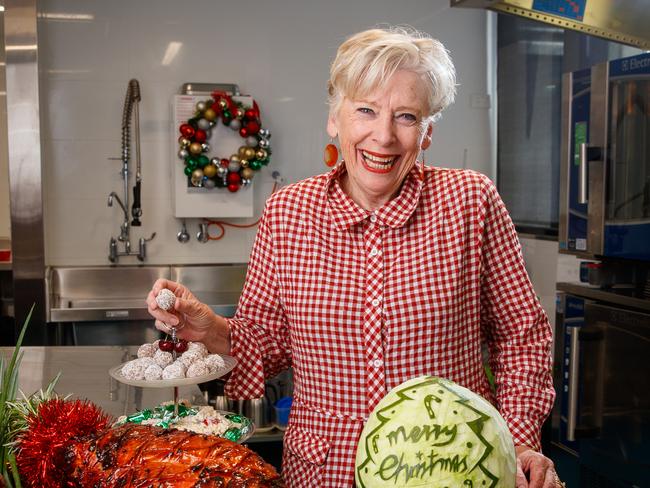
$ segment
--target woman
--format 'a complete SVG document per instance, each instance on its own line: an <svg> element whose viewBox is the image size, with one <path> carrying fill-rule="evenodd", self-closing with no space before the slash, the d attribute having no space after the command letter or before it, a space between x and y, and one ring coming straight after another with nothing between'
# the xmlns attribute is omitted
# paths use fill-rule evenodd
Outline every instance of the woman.
<svg viewBox="0 0 650 488"><path fill-rule="evenodd" d="M163 279L156 282L146 301L159 329L166 330L166 324L182 327L178 336L204 342L211 351L235 355L239 361L225 388L231 398L256 398L264 394L264 380L293 365L295 386L293 407L285 440L283 475L289 487L330 487L353 486L356 443L370 411L390 389L411 378L425 374L449 378L495 402L509 425L516 445L519 466L518 487L560 487L552 463L540 453L540 428L552 404L554 395L550 373L551 328L526 275L513 225L492 183L485 176L469 171L429 168L417 160L420 153L430 145L434 121L455 96L455 70L446 50L439 42L420 33L397 29L374 29L354 35L341 45L331 68L329 87L330 114L326 131L338 140L344 159L332 171L283 188L268 200L250 259L247 278L234 319L218 317L183 286ZM178 296L173 314L158 309L154 296L165 286ZM481 343L489 345L491 366L497 381L496 397L491 391L481 361Z"/></svg>

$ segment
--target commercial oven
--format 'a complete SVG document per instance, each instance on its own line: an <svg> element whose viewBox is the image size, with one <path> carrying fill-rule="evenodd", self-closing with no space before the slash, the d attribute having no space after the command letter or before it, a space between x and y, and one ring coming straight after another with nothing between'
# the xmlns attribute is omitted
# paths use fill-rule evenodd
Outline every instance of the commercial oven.
<svg viewBox="0 0 650 488"><path fill-rule="evenodd" d="M650 353L650 305L647 301L581 285L561 284L557 287L566 290L558 293L555 357L555 381L557 396L553 417L553 442L573 456L579 467L580 488L611 487L650 487Z"/></svg>
<svg viewBox="0 0 650 488"><path fill-rule="evenodd" d="M562 126L559 241L560 251L591 258L598 257L619 258L650 261L650 153L650 52L599 64L590 69L564 74L562 89Z"/></svg>

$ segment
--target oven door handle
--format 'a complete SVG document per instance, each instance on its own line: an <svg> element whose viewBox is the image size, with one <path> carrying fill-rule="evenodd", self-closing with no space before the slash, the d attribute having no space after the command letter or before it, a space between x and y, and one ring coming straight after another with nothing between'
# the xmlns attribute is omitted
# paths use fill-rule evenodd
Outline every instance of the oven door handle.
<svg viewBox="0 0 650 488"><path fill-rule="evenodd" d="M580 144L579 161L578 193L578 204L588 204L588 169L587 171L588 163L588 143L584 142Z"/></svg>
<svg viewBox="0 0 650 488"><path fill-rule="evenodd" d="M604 367L605 363L604 350L604 333L602 328L583 326L581 327L573 327L570 331L571 348L569 374L569 385L568 398L569 396L567 423L567 440L574 441L580 438L592 438L598 436L602 425L604 386ZM578 425L578 407L580 368L580 353L582 343L599 343L597 363L599 367L595 369L595 394L593 410L594 425Z"/></svg>
<svg viewBox="0 0 650 488"><path fill-rule="evenodd" d="M567 436L567 441L575 441L575 429L577 421L578 388L579 372L580 345L579 336L579 331L580 327L574 326L569 329L570 343L569 372L568 385L568 391Z"/></svg>
<svg viewBox="0 0 650 488"><path fill-rule="evenodd" d="M589 174L588 167L590 161L604 161L603 156L603 152L600 147L595 146L591 146L586 142L580 143L579 162L578 193L578 204L588 204L589 196Z"/></svg>

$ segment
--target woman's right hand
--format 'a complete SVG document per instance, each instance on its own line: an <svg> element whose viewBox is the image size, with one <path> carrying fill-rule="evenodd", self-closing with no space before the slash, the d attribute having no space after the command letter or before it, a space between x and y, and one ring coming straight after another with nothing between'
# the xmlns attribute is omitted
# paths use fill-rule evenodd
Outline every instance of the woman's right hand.
<svg viewBox="0 0 650 488"><path fill-rule="evenodd" d="M158 279L154 284L146 299L149 313L156 319L155 324L156 328L166 333L170 333L170 327L176 327L178 337L185 340L204 343L210 352L229 354L230 350L230 332L227 320L215 314L209 306L199 301L184 285L165 279ZM164 287L173 292L176 297L174 307L167 311L160 308L155 300L157 295Z"/></svg>

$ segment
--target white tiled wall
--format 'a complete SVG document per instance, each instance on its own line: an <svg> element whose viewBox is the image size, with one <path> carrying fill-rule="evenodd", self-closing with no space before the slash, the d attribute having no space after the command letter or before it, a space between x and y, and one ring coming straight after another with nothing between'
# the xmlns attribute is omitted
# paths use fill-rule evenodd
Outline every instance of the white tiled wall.
<svg viewBox="0 0 650 488"><path fill-rule="evenodd" d="M118 233L120 221L119 209L106 207L109 191L121 192L120 162L107 159L119 156L122 107L129 78L138 78L143 93L140 108L143 168L143 227L132 231L134 247L138 237L158 233L148 250L150 264L182 263L247 262L255 230L229 230L223 240L202 244L195 239L199 221L188 222L193 239L185 246L175 240L181 224L172 217L170 198L170 169L172 158L180 172L181 164L171 152L170 98L184 82L234 82L258 100L266 126L272 131L273 160L266 173L258 176L254 184L256 216L273 185L269 173L278 169L288 183L325 171L321 152L328 140L325 130L327 111L325 102L328 67L340 42L351 33L382 23L407 24L429 32L445 42L456 62L460 83L458 100L434 131L434 145L427 153L427 161L443 166L462 167L465 152L466 165L492 176L488 110L469 107L471 94L486 94L485 11L470 9L450 9L448 0L354 0L311 1L291 0L237 2L149 0L44 0L40 2L39 46L45 193L46 259L49 265L107 265L108 239ZM183 43L176 57L167 67L160 62L170 41ZM77 15L76 20L55 20L62 14ZM136 263L135 258L122 259L121 264Z"/></svg>

